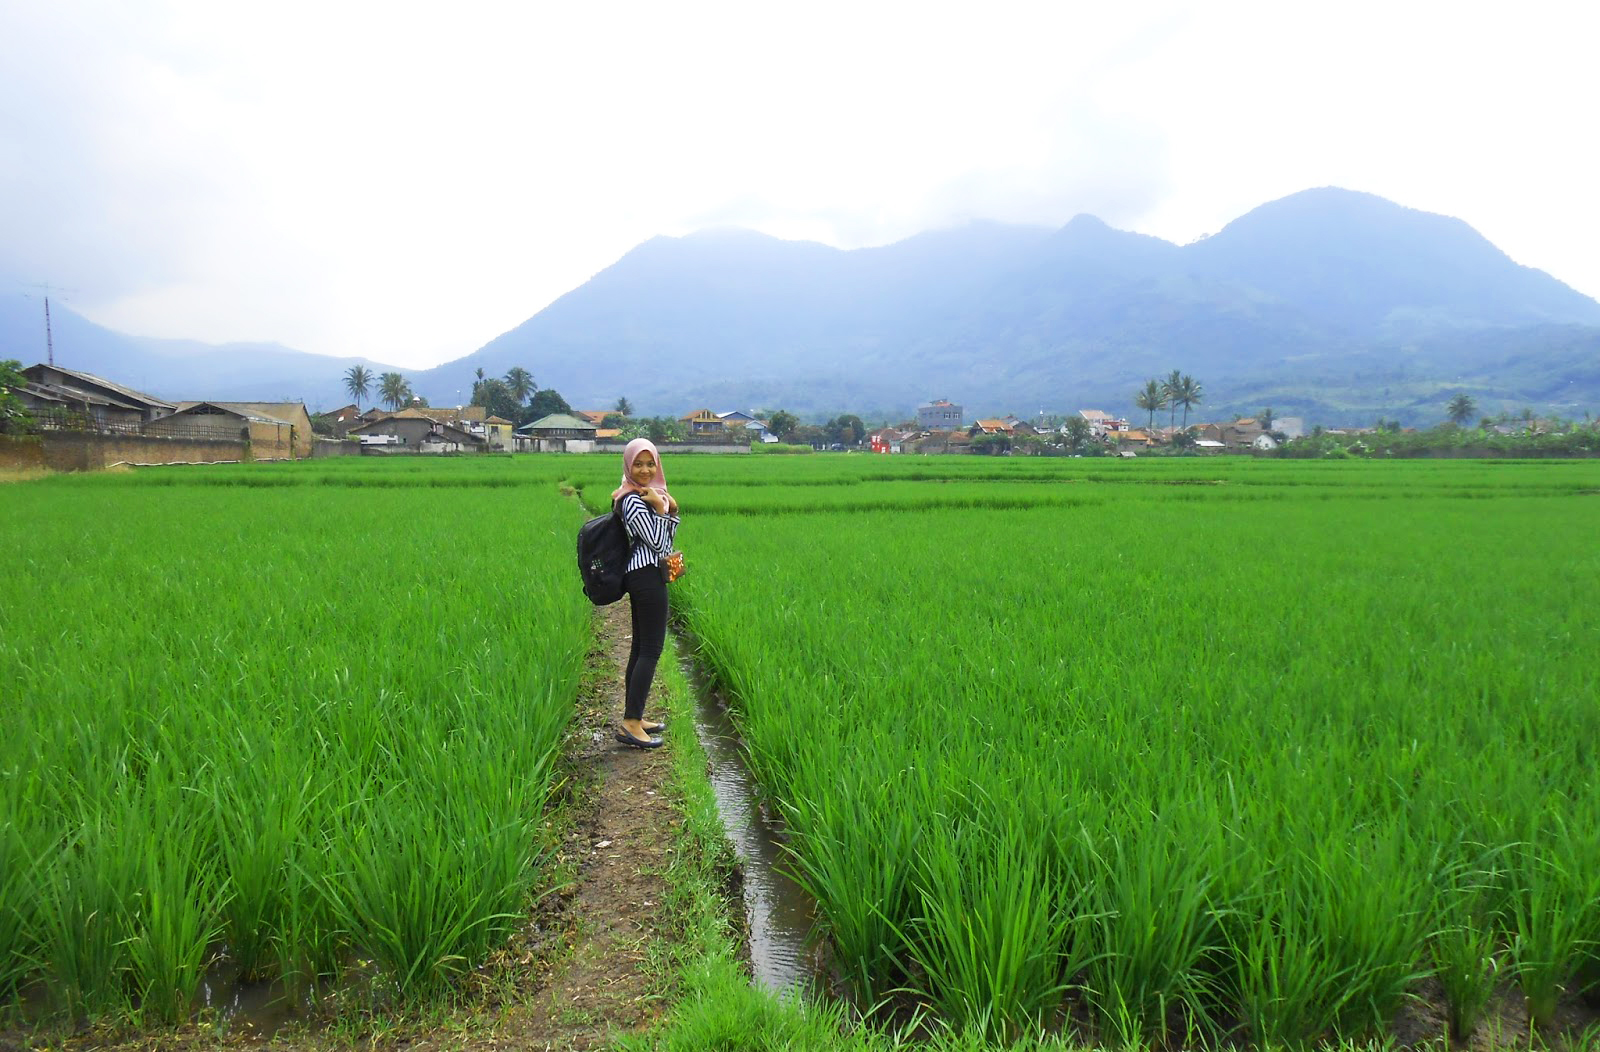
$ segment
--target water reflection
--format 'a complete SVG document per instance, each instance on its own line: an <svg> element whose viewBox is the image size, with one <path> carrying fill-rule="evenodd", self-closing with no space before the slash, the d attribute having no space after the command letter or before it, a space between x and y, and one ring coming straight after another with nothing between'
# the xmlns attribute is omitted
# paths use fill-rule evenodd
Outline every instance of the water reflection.
<svg viewBox="0 0 1600 1052"><path fill-rule="evenodd" d="M743 873L743 890L752 969L756 981L775 991L795 990L809 983L817 975L817 964L807 942L815 920L815 901L779 868L783 854L775 831L758 805L760 794L747 767L743 747L725 707L705 686L690 661L682 660L682 668L696 695L695 729L710 762L710 777L724 829L740 860Z"/></svg>

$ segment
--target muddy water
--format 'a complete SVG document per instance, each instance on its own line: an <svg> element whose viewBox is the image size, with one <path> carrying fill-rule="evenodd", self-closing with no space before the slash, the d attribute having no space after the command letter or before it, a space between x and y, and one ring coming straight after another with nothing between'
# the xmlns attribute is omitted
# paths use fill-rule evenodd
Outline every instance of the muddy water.
<svg viewBox="0 0 1600 1052"><path fill-rule="evenodd" d="M213 968L202 983L197 1008L214 1014L223 1029L235 1032L271 1035L292 1021L308 1017L308 1002L292 996L281 982L245 982L238 979L237 968L224 964Z"/></svg>
<svg viewBox="0 0 1600 1052"><path fill-rule="evenodd" d="M776 832L759 807L759 794L745 761L743 746L724 706L706 686L693 665L680 651L680 665L696 696L695 729L710 762L710 777L724 828L740 860L752 969L756 982L779 992L799 989L812 983L819 973L819 964L808 943L815 919L815 902L781 870L782 852Z"/></svg>

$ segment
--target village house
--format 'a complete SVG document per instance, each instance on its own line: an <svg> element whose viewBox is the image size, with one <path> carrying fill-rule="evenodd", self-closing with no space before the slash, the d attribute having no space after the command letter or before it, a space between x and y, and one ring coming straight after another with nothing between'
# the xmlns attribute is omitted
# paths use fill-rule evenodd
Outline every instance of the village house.
<svg viewBox="0 0 1600 1052"><path fill-rule="evenodd" d="M70 426L80 428L137 431L146 423L174 413L177 406L89 373L46 364L36 364L21 370L26 383L15 392L21 402L46 428Z"/></svg>
<svg viewBox="0 0 1600 1052"><path fill-rule="evenodd" d="M911 436L895 428L884 428L868 433L869 449L875 453L900 454L903 450L903 440Z"/></svg>
<svg viewBox="0 0 1600 1052"><path fill-rule="evenodd" d="M1130 428L1129 422L1125 419L1117 417L1097 409L1080 409L1077 414L1089 423L1092 437L1104 441L1110 436L1127 432Z"/></svg>
<svg viewBox="0 0 1600 1052"><path fill-rule="evenodd" d="M1011 436L1014 432L1013 426L1004 420L996 419L979 419L966 432L971 437L975 437L980 434Z"/></svg>
<svg viewBox="0 0 1600 1052"><path fill-rule="evenodd" d="M971 438L965 430L933 430L920 433L917 437L902 439L902 451L927 454L964 453L969 452L971 445Z"/></svg>
<svg viewBox="0 0 1600 1052"><path fill-rule="evenodd" d="M299 443L301 451L296 448L300 436L290 421L236 405L207 402L185 402L175 413L150 422L144 426L144 434L161 437L240 441L248 442L251 458L260 460L285 459L309 455L311 441Z"/></svg>
<svg viewBox="0 0 1600 1052"><path fill-rule="evenodd" d="M486 439L454 425L433 419L428 412L420 409L408 408L351 429L350 434L355 435L364 446L389 448L411 452L430 453L473 451L486 447Z"/></svg>
<svg viewBox="0 0 1600 1052"><path fill-rule="evenodd" d="M515 447L514 422L497 416L489 416L483 422L484 435L489 451L510 451Z"/></svg>
<svg viewBox="0 0 1600 1052"><path fill-rule="evenodd" d="M352 427L358 426L365 421L358 406L353 403L319 415L324 422L333 438L344 439Z"/></svg>
<svg viewBox="0 0 1600 1052"><path fill-rule="evenodd" d="M917 426L922 431L953 431L961 429L963 417L963 407L943 399L939 399L919 407L917 411Z"/></svg>
<svg viewBox="0 0 1600 1052"><path fill-rule="evenodd" d="M619 415L616 410L575 410L573 415L580 420L585 420L594 424L596 428L594 439L598 442L612 442L618 440L622 432L621 428L603 426L605 420L608 416Z"/></svg>
<svg viewBox="0 0 1600 1052"><path fill-rule="evenodd" d="M486 448L487 443L484 437L450 424L442 424L435 422L433 428L423 436L418 450L423 453L443 453L476 452Z"/></svg>
<svg viewBox="0 0 1600 1052"><path fill-rule="evenodd" d="M453 407L430 407L412 406L412 410L420 413L436 422L454 426L461 430L471 430L467 425L484 423L488 415L488 410L483 406L475 405Z"/></svg>
<svg viewBox="0 0 1600 1052"><path fill-rule="evenodd" d="M183 401L178 404L176 415L225 416L235 414L241 418L256 418L279 423L290 428L287 435L289 456L297 458L310 457L315 440L310 418L303 402L253 402ZM253 429L251 442L256 442Z"/></svg>
<svg viewBox="0 0 1600 1052"><path fill-rule="evenodd" d="M1253 418L1241 418L1232 422L1199 424L1191 429L1198 448L1209 449L1215 448L1201 443L1217 443L1223 452L1248 452L1260 449L1275 449L1277 444L1265 431L1258 420ZM1266 445L1257 441L1266 438Z"/></svg>
<svg viewBox="0 0 1600 1052"><path fill-rule="evenodd" d="M1140 449L1150 448L1156 444L1156 439L1144 429L1130 429L1124 431L1114 432L1107 439L1108 443L1120 453L1128 453Z"/></svg>
<svg viewBox="0 0 1600 1052"><path fill-rule="evenodd" d="M680 422L684 423L690 435L719 434L724 430L724 422L717 414L708 409L701 408L679 417Z"/></svg>
<svg viewBox="0 0 1600 1052"><path fill-rule="evenodd" d="M755 440L766 442L777 442L776 437L770 435L769 425L751 414L736 410L716 414L722 422L726 430L734 430L742 427L745 434Z"/></svg>
<svg viewBox="0 0 1600 1052"><path fill-rule="evenodd" d="M598 429L590 420L565 413L549 414L516 430L517 449L535 452L592 452Z"/></svg>
<svg viewBox="0 0 1600 1052"><path fill-rule="evenodd" d="M412 411L420 413L437 423L449 426L473 436L480 441L472 447L493 450L508 450L512 448L514 440L512 432L514 425L502 418L489 416L486 407L478 405L469 405L453 408L413 407ZM499 425L491 426L490 420L498 421Z"/></svg>

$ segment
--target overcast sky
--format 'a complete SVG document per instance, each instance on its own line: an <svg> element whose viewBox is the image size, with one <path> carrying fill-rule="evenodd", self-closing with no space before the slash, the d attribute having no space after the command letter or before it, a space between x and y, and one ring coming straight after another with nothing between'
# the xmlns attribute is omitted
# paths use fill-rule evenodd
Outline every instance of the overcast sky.
<svg viewBox="0 0 1600 1052"><path fill-rule="evenodd" d="M1600 3L1584 2L1300 2L970 2L560 2L342 3L337 0L0 0L0 277L13 293L47 282L78 312L121 332L212 341L262 341L419 368L469 354L652 236L732 224L853 249L979 218L1059 226L1080 212L1182 244L1256 206L1307 187L1337 185L1465 220L1517 260L1600 297L1600 140L1596 128Z"/></svg>

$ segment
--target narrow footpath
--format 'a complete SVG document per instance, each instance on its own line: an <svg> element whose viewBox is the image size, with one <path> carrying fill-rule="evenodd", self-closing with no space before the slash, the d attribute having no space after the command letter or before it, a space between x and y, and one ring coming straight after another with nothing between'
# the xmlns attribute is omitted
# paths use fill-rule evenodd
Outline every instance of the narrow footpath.
<svg viewBox="0 0 1600 1052"><path fill-rule="evenodd" d="M567 1049L605 1048L614 1034L646 1028L664 1010L653 991L663 985L665 961L652 961L651 946L668 932L666 873L676 825L682 820L669 800L670 763L666 749L634 750L613 740L621 716L622 676L630 641L630 611L626 600L596 610L596 638L567 746L578 809L564 852L575 866L574 883L562 893L562 909L550 920L563 930L567 945L538 991L507 1004L500 1025L468 1042L472 1048ZM646 718L663 719L658 676ZM692 724L686 721L666 733L693 733Z"/></svg>

